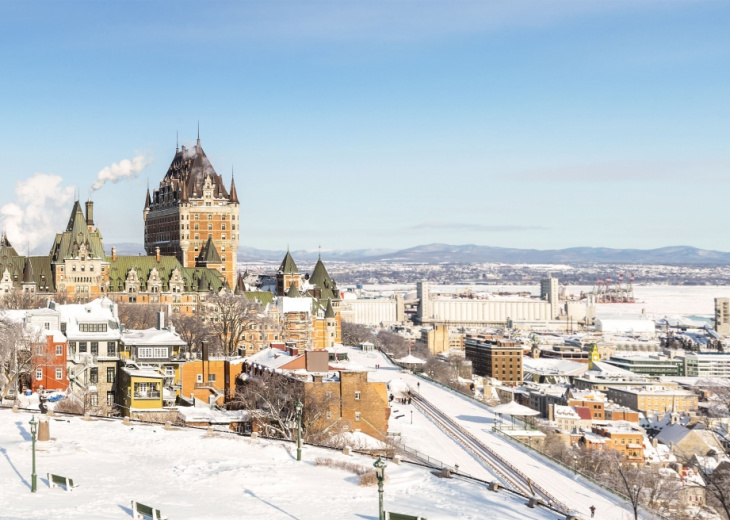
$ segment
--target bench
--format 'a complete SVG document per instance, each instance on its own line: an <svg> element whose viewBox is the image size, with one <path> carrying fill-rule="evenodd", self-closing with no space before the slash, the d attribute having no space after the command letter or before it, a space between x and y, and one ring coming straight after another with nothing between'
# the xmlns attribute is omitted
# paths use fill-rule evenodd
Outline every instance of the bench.
<svg viewBox="0 0 730 520"><path fill-rule="evenodd" d="M143 519L146 517L152 518L154 520L164 520L168 517L163 517L159 509L155 509L149 506L133 501L131 501L132 507L132 514L134 519Z"/></svg>
<svg viewBox="0 0 730 520"><path fill-rule="evenodd" d="M73 480L62 476L48 473L47 476L48 476L49 486L52 488L59 486L59 485L64 486L66 491L71 491L79 485L74 485Z"/></svg>
<svg viewBox="0 0 730 520"><path fill-rule="evenodd" d="M398 513L389 512L385 512L385 519L388 520L426 520L426 518L418 516Z"/></svg>

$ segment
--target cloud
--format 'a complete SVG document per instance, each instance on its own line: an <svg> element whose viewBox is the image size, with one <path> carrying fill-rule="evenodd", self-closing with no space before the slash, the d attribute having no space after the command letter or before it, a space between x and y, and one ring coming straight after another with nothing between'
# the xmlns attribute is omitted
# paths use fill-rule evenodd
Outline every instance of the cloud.
<svg viewBox="0 0 730 520"><path fill-rule="evenodd" d="M487 225L471 223L426 222L425 222L411 227L414 230L444 230L467 231L492 232L508 232L529 231L544 230L549 229L542 226L499 225Z"/></svg>
<svg viewBox="0 0 730 520"><path fill-rule="evenodd" d="M12 244L21 255L29 250L33 251L40 246L45 246L50 249L52 239L58 231L62 231L59 227L59 222L64 222L67 217L69 204L74 201L74 186L62 186L63 179L58 175L35 173L32 177L17 182L15 186L15 194L18 202L8 203L0 207L0 216L3 222L3 228Z"/></svg>
<svg viewBox="0 0 730 520"><path fill-rule="evenodd" d="M105 167L97 173L97 178L90 190L90 194L104 186L107 182L116 183L123 179L131 179L141 172L144 168L153 162L152 158L140 154L132 159L125 159Z"/></svg>

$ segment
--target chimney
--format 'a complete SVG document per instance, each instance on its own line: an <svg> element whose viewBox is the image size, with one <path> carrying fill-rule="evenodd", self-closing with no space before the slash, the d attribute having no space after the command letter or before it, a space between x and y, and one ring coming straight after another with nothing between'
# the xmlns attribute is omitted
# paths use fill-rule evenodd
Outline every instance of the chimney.
<svg viewBox="0 0 730 520"><path fill-rule="evenodd" d="M112 247L111 250L112 261L116 263L117 257L116 247Z"/></svg>
<svg viewBox="0 0 730 520"><path fill-rule="evenodd" d="M88 228L89 226L89 231L92 231L94 226L93 215L93 202L90 200L88 200L85 205L86 207L86 221Z"/></svg>
<svg viewBox="0 0 730 520"><path fill-rule="evenodd" d="M158 247L156 247L156 261L159 262L160 262L160 248Z"/></svg>
<svg viewBox="0 0 730 520"><path fill-rule="evenodd" d="M164 328L165 316L164 312L161 311L157 313L157 328L158 330L162 330Z"/></svg>

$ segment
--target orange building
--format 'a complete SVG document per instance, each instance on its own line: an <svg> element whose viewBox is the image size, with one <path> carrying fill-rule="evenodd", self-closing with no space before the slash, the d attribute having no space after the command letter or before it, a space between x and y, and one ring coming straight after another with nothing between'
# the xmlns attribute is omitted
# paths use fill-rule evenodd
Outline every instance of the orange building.
<svg viewBox="0 0 730 520"><path fill-rule="evenodd" d="M68 387L67 368L66 364L67 358L67 341L65 336L58 331L45 331L45 336L37 343L33 345L34 352L32 358L31 365L34 369L30 383L31 390L36 393L41 387L45 390L67 391Z"/></svg>
<svg viewBox="0 0 730 520"><path fill-rule="evenodd" d="M206 361L197 360L184 363L181 367L181 395L185 398L194 397L199 400L210 403L213 398L217 405L222 405L235 396L236 386L236 378L241 372L242 360L234 361L218 358L212 358Z"/></svg>
<svg viewBox="0 0 730 520"><path fill-rule="evenodd" d="M185 267L209 267L218 270L225 278L228 288L235 288L236 279L237 252L240 239L239 202L233 177L228 192L221 176L215 170L203 150L199 136L194 149L177 148L172 161L159 187L151 193L148 189L144 207L145 249L149 255L154 255L158 247L162 255L174 256Z"/></svg>
<svg viewBox="0 0 730 520"><path fill-rule="evenodd" d="M642 429L635 425L627 422L620 421L616 422L607 422L593 425L592 429L592 433L599 436L605 440L605 448L612 449L620 453L628 462L643 465L644 461L643 443L644 433ZM600 446L601 450L604 447L597 443L593 443L587 440L585 445L590 448L594 448Z"/></svg>

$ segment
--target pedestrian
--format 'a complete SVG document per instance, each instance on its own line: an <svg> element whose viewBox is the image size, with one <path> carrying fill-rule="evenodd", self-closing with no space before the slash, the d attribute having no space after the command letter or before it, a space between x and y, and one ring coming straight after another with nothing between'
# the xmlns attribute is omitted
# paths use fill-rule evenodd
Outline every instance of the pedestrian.
<svg viewBox="0 0 730 520"><path fill-rule="evenodd" d="M389 402L392 402L394 398L394 396L395 395L391 394L389 396Z"/></svg>
<svg viewBox="0 0 730 520"><path fill-rule="evenodd" d="M595 515L596 507L592 505L589 509L590 509L591 513L591 517L592 519Z"/></svg>

